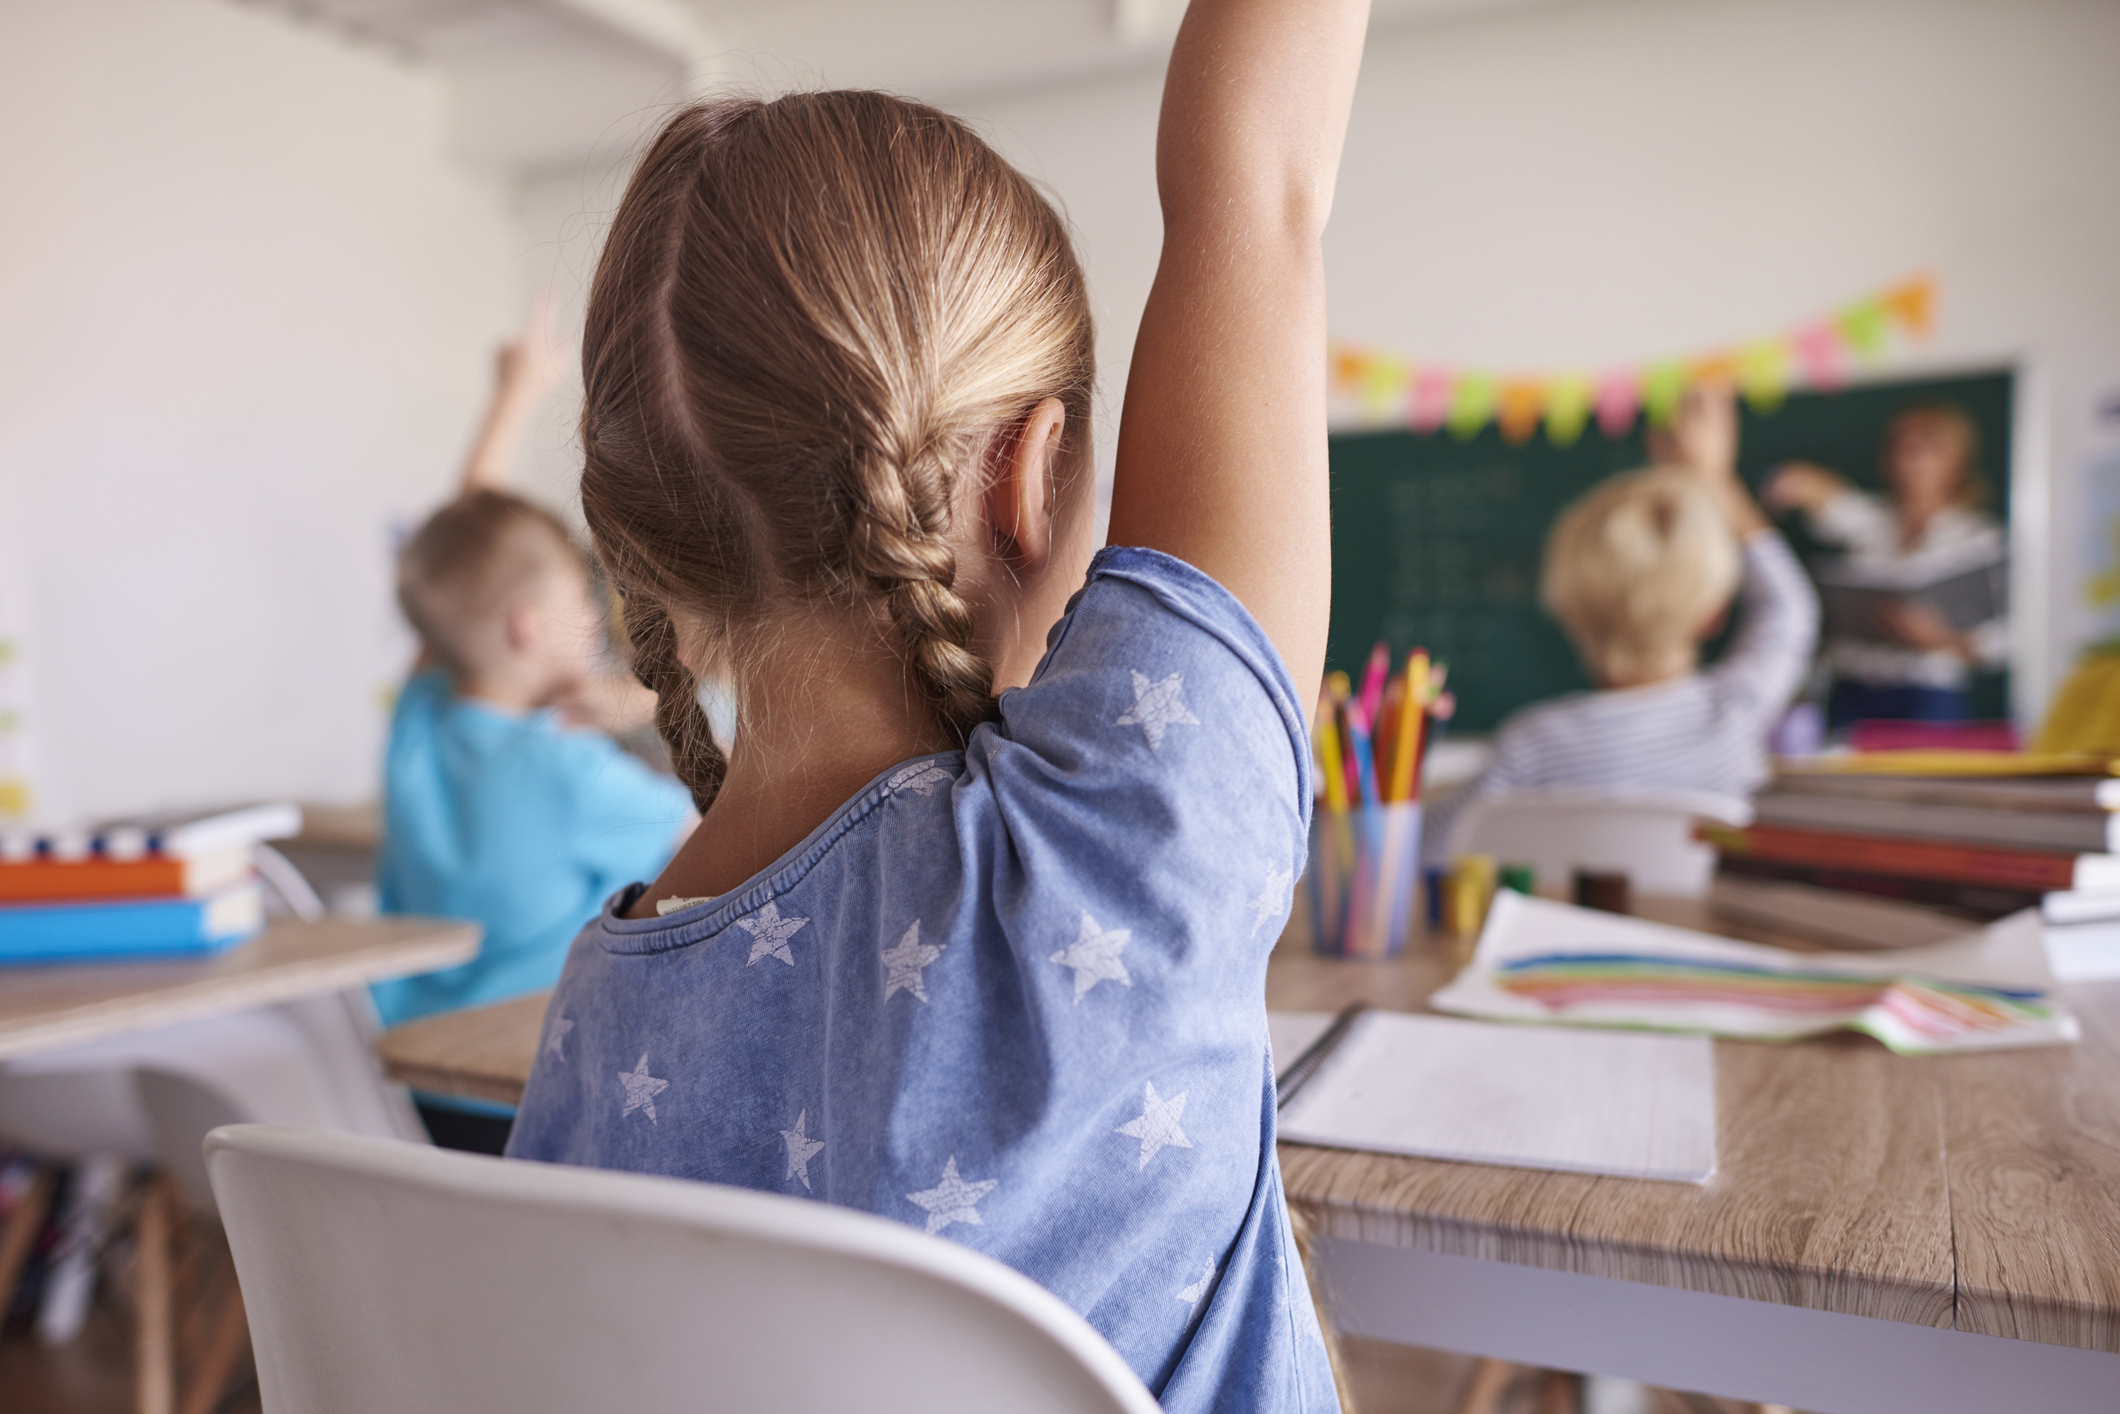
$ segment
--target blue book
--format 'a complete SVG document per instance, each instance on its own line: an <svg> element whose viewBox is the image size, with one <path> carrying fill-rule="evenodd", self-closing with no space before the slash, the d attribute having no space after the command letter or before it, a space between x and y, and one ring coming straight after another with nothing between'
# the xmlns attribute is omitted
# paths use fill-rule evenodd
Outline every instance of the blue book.
<svg viewBox="0 0 2120 1414"><path fill-rule="evenodd" d="M203 897L26 904L0 907L0 964L85 962L106 960L198 957L220 953L261 931L264 922L262 894L256 880L246 880Z"/></svg>

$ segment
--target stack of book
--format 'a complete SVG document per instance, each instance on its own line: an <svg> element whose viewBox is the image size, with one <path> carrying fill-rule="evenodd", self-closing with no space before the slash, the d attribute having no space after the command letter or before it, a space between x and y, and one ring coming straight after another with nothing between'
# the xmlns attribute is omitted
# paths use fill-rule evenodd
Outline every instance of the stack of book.
<svg viewBox="0 0 2120 1414"><path fill-rule="evenodd" d="M1718 849L1724 876L1799 884L1826 890L1893 899L1986 921L2037 903L2050 891L2120 891L2120 780L2107 775L1900 775L1805 770L1781 772L1755 802L1756 821L1745 829L1702 823L1698 835Z"/></svg>
<svg viewBox="0 0 2120 1414"><path fill-rule="evenodd" d="M263 893L253 869L253 851L262 841L294 835L300 828L300 812L291 805L262 805L233 810L139 818L83 830L0 834L0 963L55 962L206 955L220 952L257 933L264 924Z"/></svg>

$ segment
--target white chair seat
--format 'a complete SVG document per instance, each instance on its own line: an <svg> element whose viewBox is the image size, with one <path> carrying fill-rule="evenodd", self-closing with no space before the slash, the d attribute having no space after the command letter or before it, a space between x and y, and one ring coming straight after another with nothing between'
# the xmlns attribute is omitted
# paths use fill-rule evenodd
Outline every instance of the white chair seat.
<svg viewBox="0 0 2120 1414"><path fill-rule="evenodd" d="M866 1214L779 1195L640 1175L504 1160L316 1131L236 1125L209 1136L206 1158L245 1292L265 1414L441 1414L574 1414L580 1410L910 1413L1153 1414L1158 1406L1113 1349L1071 1309L1019 1273L963 1247Z"/></svg>

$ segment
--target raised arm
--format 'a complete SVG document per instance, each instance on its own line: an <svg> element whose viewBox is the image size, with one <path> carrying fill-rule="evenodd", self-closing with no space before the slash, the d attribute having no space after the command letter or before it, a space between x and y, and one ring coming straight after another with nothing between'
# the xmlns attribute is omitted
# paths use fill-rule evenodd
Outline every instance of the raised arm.
<svg viewBox="0 0 2120 1414"><path fill-rule="evenodd" d="M1327 478L1325 300L1321 247L1366 26L1368 0L1192 0L1173 50L1159 125L1157 164L1164 228L1161 259L1139 330L1121 417L1110 542L1161 549L1214 576L1256 617L1279 649L1298 685L1316 684L1322 672L1330 603L1330 534Z"/></svg>
<svg viewBox="0 0 2120 1414"><path fill-rule="evenodd" d="M458 488L459 497L480 490L505 488L510 483L524 431L559 372L559 352L551 333L547 296L538 296L522 333L497 352L494 390L472 448L464 463Z"/></svg>

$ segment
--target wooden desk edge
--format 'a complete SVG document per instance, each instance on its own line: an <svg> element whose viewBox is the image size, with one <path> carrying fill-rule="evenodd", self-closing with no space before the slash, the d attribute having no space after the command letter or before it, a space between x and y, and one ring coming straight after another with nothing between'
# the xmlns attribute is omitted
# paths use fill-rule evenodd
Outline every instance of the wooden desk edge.
<svg viewBox="0 0 2120 1414"><path fill-rule="evenodd" d="M418 1091L440 1095L452 1095L515 1107L520 1105L525 1087L522 1082L503 1075L476 1075L460 1070L426 1065L418 1062L395 1059L386 1054L382 1056L384 1073L391 1079Z"/></svg>
<svg viewBox="0 0 2120 1414"><path fill-rule="evenodd" d="M1960 1290L1956 1305L1956 1330L2120 1355L2120 1317L2112 1309L1993 1291Z"/></svg>
<svg viewBox="0 0 2120 1414"><path fill-rule="evenodd" d="M1290 1191L1287 1199L1310 1218L1313 1232L1319 1236L1495 1261L1716 1295L1945 1329L1954 1326L1955 1303L1952 1285L1849 1276L1831 1269L1692 1255L1679 1251L1606 1239L1594 1242L1543 1230L1372 1207Z"/></svg>
<svg viewBox="0 0 2120 1414"><path fill-rule="evenodd" d="M394 941L391 966L380 971L370 963L367 948L319 963L292 963L252 975L209 974L155 991L121 995L77 1005L42 1021L8 1027L0 1033L0 1061L21 1055L90 1042L143 1026L162 1026L349 989L376 981L441 969L468 961L477 955L482 930L475 924L439 921L417 948Z"/></svg>

